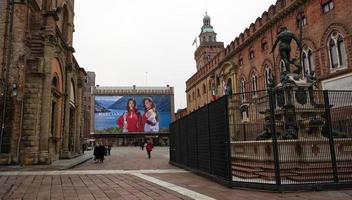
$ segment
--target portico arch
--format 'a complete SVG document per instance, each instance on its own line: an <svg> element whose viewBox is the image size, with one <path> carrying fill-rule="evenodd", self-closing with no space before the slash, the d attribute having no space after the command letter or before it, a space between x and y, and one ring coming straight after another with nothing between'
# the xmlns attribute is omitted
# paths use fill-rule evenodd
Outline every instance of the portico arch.
<svg viewBox="0 0 352 200"><path fill-rule="evenodd" d="M62 116L63 106L63 99L62 101L63 91L64 79L61 65L58 59L54 58L51 62L51 93L50 126L50 143L49 148L50 156L52 160L56 160L59 158L61 141L63 128L62 120L63 114Z"/></svg>

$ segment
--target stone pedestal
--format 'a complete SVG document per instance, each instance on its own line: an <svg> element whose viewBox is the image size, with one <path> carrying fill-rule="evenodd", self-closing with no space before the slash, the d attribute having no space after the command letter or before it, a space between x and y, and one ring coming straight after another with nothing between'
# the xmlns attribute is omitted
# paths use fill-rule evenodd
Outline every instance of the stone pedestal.
<svg viewBox="0 0 352 200"><path fill-rule="evenodd" d="M278 145L279 157L280 162L296 162L294 163L303 162L331 162L329 140L326 138L321 138L317 139L312 138L312 139L283 140L277 140ZM237 159L249 161L274 161L272 150L272 143L271 139L266 141L247 141L231 142L232 152L232 157ZM352 151L352 138L339 138L334 140L335 146L336 161L352 161L352 156L350 156Z"/></svg>
<svg viewBox="0 0 352 200"><path fill-rule="evenodd" d="M316 104L316 98L323 98L323 92L318 93L313 90L313 85L305 80L300 79L297 74L288 74L286 81L279 84L275 87L275 116L277 133L281 136L282 139L290 139L307 138L311 137L318 138L322 138L322 129L326 122L324 115L325 115L325 109L324 104Z"/></svg>
<svg viewBox="0 0 352 200"><path fill-rule="evenodd" d="M332 171L332 162L329 141L327 138L283 140L277 140L278 147L280 170L282 181L287 182L308 182L333 181ZM271 181L275 180L275 162L273 154L272 142L270 139L266 141L258 141L232 142L232 170L234 178L251 179L255 182L256 181L262 182L262 179ZM352 159L351 155L352 149L352 138L340 138L334 140L336 158L337 172L340 180L350 179L352 171Z"/></svg>

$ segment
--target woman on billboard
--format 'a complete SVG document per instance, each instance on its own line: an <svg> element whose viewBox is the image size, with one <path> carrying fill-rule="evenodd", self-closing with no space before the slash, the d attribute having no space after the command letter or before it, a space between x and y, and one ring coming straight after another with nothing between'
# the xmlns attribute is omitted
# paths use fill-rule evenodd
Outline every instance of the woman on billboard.
<svg viewBox="0 0 352 200"><path fill-rule="evenodd" d="M123 128L123 131L124 133L129 132L138 132L143 131L142 121L142 117L139 111L137 110L136 106L136 102L133 98L129 98L131 99L128 99L126 109L127 111L122 114L117 120L117 125L121 128Z"/></svg>
<svg viewBox="0 0 352 200"><path fill-rule="evenodd" d="M142 121L142 123L144 127L144 132L158 132L159 130L159 116L156 110L156 108L152 98L148 97L143 99L143 103L145 110Z"/></svg>

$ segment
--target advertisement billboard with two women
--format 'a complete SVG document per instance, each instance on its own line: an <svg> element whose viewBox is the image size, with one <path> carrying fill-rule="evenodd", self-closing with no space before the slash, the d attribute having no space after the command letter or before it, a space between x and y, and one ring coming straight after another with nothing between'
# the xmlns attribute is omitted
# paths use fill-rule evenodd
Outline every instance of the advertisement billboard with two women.
<svg viewBox="0 0 352 200"><path fill-rule="evenodd" d="M167 131L171 120L171 96L167 95L154 95L148 96L131 95L127 96L95 96L95 106L94 110L95 126L95 134L110 134L133 133L141 132L152 133Z"/></svg>

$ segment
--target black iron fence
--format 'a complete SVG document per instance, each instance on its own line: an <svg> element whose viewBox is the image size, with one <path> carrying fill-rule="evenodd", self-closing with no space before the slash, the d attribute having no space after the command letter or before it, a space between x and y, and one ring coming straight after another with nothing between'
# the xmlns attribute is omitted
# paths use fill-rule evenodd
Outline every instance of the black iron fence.
<svg viewBox="0 0 352 200"><path fill-rule="evenodd" d="M228 129L227 98L223 97L216 101L171 124L170 127L170 159L171 163L185 167L214 176L214 177L229 181L232 180L231 171L230 141L229 138Z"/></svg>
<svg viewBox="0 0 352 200"><path fill-rule="evenodd" d="M279 190L314 189L329 187L352 186L352 91L294 90L280 90L260 91L237 94L226 96L205 106L170 125L170 162L183 167L229 182L234 186Z"/></svg>

